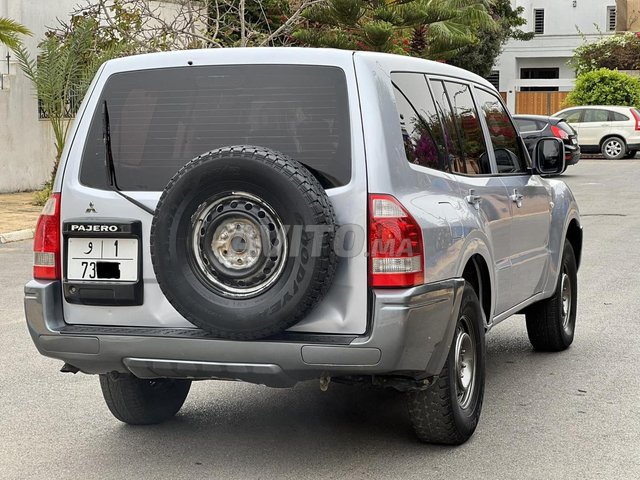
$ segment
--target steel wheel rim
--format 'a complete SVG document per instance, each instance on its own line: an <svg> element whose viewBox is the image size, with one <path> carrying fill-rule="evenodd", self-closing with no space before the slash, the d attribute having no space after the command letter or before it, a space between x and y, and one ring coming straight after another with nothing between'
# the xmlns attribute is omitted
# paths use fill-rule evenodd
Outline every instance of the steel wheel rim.
<svg viewBox="0 0 640 480"><path fill-rule="evenodd" d="M608 155L614 157L620 155L622 151L622 146L620 142L614 140L607 143L605 150Z"/></svg>
<svg viewBox="0 0 640 480"><path fill-rule="evenodd" d="M288 243L285 229L279 217L268 203L257 196L244 192L229 192L209 199L202 203L191 218L190 240L192 248L193 265L197 274L209 286L224 296L236 298L246 298L261 294L273 285L280 277L285 266L288 252Z"/></svg>
<svg viewBox="0 0 640 480"><path fill-rule="evenodd" d="M565 330L567 330L569 326L571 313L571 307L572 293L571 282L568 274L563 271L561 279L561 296L562 300L561 305L562 312L561 310L562 325Z"/></svg>
<svg viewBox="0 0 640 480"><path fill-rule="evenodd" d="M476 358L476 348L473 328L468 318L463 316L456 330L454 344L454 355L455 363L454 367L456 379L456 394L458 402L461 408L467 408L471 402L475 388L477 363Z"/></svg>

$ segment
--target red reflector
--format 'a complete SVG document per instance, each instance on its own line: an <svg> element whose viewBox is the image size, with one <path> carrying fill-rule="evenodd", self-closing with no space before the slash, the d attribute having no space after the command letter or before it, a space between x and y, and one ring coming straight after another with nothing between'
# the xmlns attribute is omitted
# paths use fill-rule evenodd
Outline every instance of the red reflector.
<svg viewBox="0 0 640 480"><path fill-rule="evenodd" d="M34 237L34 258L33 277L36 279L61 279L60 258L60 193L53 193L45 205L39 218L37 224Z"/></svg>
<svg viewBox="0 0 640 480"><path fill-rule="evenodd" d="M563 140L569 139L569 136L567 132L556 126L552 125L551 128L552 131L554 136Z"/></svg>
<svg viewBox="0 0 640 480"><path fill-rule="evenodd" d="M369 269L370 287L394 287L398 288L415 286L424 283L423 246L421 227L393 195L371 194L369 198Z"/></svg>

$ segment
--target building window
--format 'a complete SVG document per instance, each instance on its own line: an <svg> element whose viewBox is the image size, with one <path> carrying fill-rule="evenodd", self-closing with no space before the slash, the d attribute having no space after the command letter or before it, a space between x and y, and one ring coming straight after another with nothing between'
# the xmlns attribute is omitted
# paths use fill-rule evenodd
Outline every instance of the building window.
<svg viewBox="0 0 640 480"><path fill-rule="evenodd" d="M500 77L500 73L501 72L493 70L490 74L487 78L487 80L497 89L495 90L499 90Z"/></svg>
<svg viewBox="0 0 640 480"><path fill-rule="evenodd" d="M545 68L520 68L520 79L527 80L542 80L559 79L559 68L551 67ZM524 87L521 87L521 91L557 91L560 89L556 86L528 86Z"/></svg>
<svg viewBox="0 0 640 480"><path fill-rule="evenodd" d="M554 67L546 68L520 68L520 79L559 79L559 68Z"/></svg>
<svg viewBox="0 0 640 480"><path fill-rule="evenodd" d="M616 31L616 6L608 6L607 9L607 30L610 31Z"/></svg>
<svg viewBox="0 0 640 480"><path fill-rule="evenodd" d="M534 33L537 34L544 34L544 9L534 9Z"/></svg>

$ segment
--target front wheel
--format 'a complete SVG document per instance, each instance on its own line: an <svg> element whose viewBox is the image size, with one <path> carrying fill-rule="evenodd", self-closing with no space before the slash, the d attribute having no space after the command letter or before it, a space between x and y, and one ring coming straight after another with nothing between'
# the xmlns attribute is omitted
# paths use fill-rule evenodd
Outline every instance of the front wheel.
<svg viewBox="0 0 640 480"><path fill-rule="evenodd" d="M181 409L190 389L191 381L180 379L141 379L129 374L100 374L100 383L105 401L110 411L118 420L131 425L148 425L160 423L173 417Z"/></svg>
<svg viewBox="0 0 640 480"><path fill-rule="evenodd" d="M627 151L625 141L618 137L611 137L604 141L601 148L602 155L607 159L611 160L615 160L622 159L626 155Z"/></svg>
<svg viewBox="0 0 640 480"><path fill-rule="evenodd" d="M553 296L549 298L536 303L529 307L526 312L526 321L528 336L532 345L536 350L545 351L562 351L569 347L574 340L577 305L577 265L574 250L569 242L565 241L560 272L555 291Z"/></svg>
<svg viewBox="0 0 640 480"><path fill-rule="evenodd" d="M425 390L407 393L409 414L415 431L419 439L424 442L437 444L458 445L468 440L475 431L480 416L484 392L485 370L485 349L484 324L479 300L471 285L465 285L460 310L452 344L445 364L436 383Z"/></svg>

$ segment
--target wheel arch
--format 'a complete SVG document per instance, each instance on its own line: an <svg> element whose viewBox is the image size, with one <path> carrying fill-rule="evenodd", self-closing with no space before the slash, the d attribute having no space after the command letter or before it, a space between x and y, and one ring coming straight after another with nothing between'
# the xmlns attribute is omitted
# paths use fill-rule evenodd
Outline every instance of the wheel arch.
<svg viewBox="0 0 640 480"><path fill-rule="evenodd" d="M490 271L487 263L484 257L480 253L475 253L467 260L462 274L462 278L473 287L479 298L484 316L485 327L490 323L492 316L492 291L493 293Z"/></svg>
<svg viewBox="0 0 640 480"><path fill-rule="evenodd" d="M583 240L583 232L576 218L573 218L568 225L567 230L565 237L570 243L574 251L576 259L576 265L579 270L581 259Z"/></svg>
<svg viewBox="0 0 640 480"><path fill-rule="evenodd" d="M612 133L609 133L602 137L602 138L599 143L600 149L602 149L603 144L609 139L613 138L617 138L621 140L625 146L626 149L627 145L627 141L623 136L616 132Z"/></svg>

